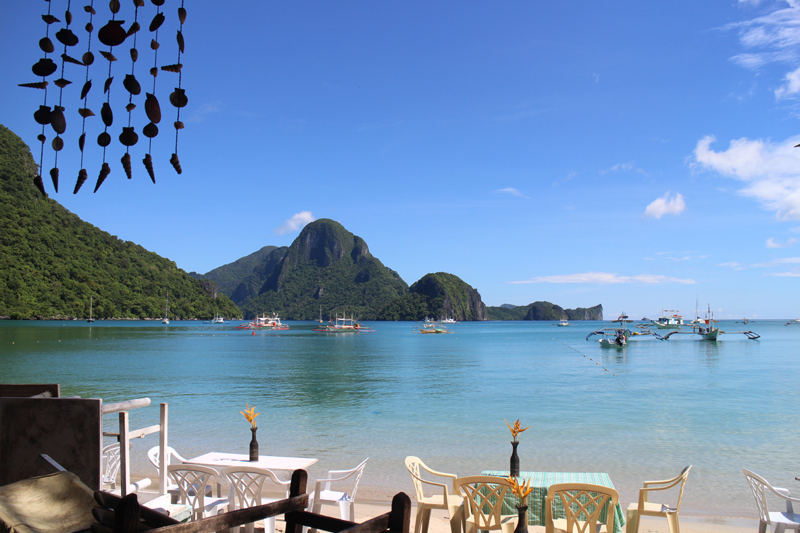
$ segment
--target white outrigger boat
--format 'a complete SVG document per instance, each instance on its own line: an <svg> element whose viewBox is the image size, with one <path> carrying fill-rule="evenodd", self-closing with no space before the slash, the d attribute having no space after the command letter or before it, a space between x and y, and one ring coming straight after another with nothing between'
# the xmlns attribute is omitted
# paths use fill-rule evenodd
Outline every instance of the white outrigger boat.
<svg viewBox="0 0 800 533"><path fill-rule="evenodd" d="M289 325L282 324L281 320L276 313L275 313L269 318L265 313L263 317L257 317L249 323L236 326L236 329L261 329L284 330L290 329Z"/></svg>
<svg viewBox="0 0 800 533"><path fill-rule="evenodd" d="M655 320L651 320L651 323L659 329L678 329L684 325L683 317L679 315L677 310L671 311L662 309L662 316ZM666 313L674 313L668 316Z"/></svg>
<svg viewBox="0 0 800 533"><path fill-rule="evenodd" d="M673 335L680 334L697 336L700 340L717 341L720 334L727 333L743 333L748 339L753 340L760 338L760 335L752 331L747 331L727 332L723 331L715 325L720 321L714 319L709 305L705 318L698 323L693 323L685 326L684 330L679 330L673 331L664 336L656 335L659 340L667 340ZM685 328L691 328L691 331L686 331Z"/></svg>
<svg viewBox="0 0 800 533"><path fill-rule="evenodd" d="M636 335L646 335L650 332L632 332L626 325L634 321L623 312L618 318L612 321L606 326L590 333L586 336L586 340L595 335L600 336L599 343L601 347L608 348L623 348L627 345L630 338Z"/></svg>
<svg viewBox="0 0 800 533"><path fill-rule="evenodd" d="M355 321L354 317L347 318L346 315L338 318L338 315L327 324L312 328L312 331L330 333L347 333L370 332L374 332L374 329L368 326L363 326L359 323Z"/></svg>

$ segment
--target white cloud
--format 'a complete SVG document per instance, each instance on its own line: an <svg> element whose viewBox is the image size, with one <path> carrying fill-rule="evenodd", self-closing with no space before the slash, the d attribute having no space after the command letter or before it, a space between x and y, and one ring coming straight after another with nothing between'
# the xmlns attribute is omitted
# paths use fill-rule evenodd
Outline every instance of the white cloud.
<svg viewBox="0 0 800 533"><path fill-rule="evenodd" d="M795 244L795 243L799 241L795 238L791 238L787 239L784 243L775 242L774 238L771 237L767 239L766 244L765 244L767 248L784 248L789 247Z"/></svg>
<svg viewBox="0 0 800 533"><path fill-rule="evenodd" d="M672 198L669 191L661 197L650 203L646 208L644 216L660 219L663 215L668 214L677 215L683 212L686 207L684 199L680 193L676 193Z"/></svg>
<svg viewBox="0 0 800 533"><path fill-rule="evenodd" d="M769 274L767 275L778 277L800 277L800 272L782 272L780 273L775 273Z"/></svg>
<svg viewBox="0 0 800 533"><path fill-rule="evenodd" d="M791 219L800 219L800 149L793 147L800 141L800 137L794 137L780 143L743 138L731 141L728 150L718 152L711 149L711 145L716 139L712 136L706 136L698 142L694 154L697 166L715 171L723 175L745 182L747 186L739 191L741 195L754 198L767 210L775 211L777 218L786 220Z"/></svg>
<svg viewBox="0 0 800 533"><path fill-rule="evenodd" d="M693 284L696 282L691 279L682 279L660 275L655 275L645 274L630 276L621 276L615 273L595 272L536 277L527 280L507 282L513 284L520 284L543 283L566 284L626 284L630 283L649 284L677 283L688 284Z"/></svg>
<svg viewBox="0 0 800 533"><path fill-rule="evenodd" d="M303 211L294 215L285 221L284 224L275 229L274 232L277 235L282 235L300 230L315 219L310 211Z"/></svg>
<svg viewBox="0 0 800 533"><path fill-rule="evenodd" d="M515 188L507 187L509 188L498 189L493 192L497 193L508 194L513 196L522 197L520 198L530 199L530 197L522 193L522 192Z"/></svg>
<svg viewBox="0 0 800 533"><path fill-rule="evenodd" d="M800 92L800 68L786 74L784 78L785 82L782 86L775 90L775 95L777 99L781 100L792 96Z"/></svg>
<svg viewBox="0 0 800 533"><path fill-rule="evenodd" d="M207 115L221 112L225 106L220 102L208 102L202 104L193 110L188 117L187 122L199 123L204 121Z"/></svg>
<svg viewBox="0 0 800 533"><path fill-rule="evenodd" d="M634 162L629 162L627 163L619 163L614 165L608 169L600 170L600 174L603 175L612 172L616 172L621 171L626 172L631 171L636 172L645 176L648 176L647 172L644 170L635 166Z"/></svg>
<svg viewBox="0 0 800 533"><path fill-rule="evenodd" d="M748 49L757 49L757 51L739 54L730 58L734 62L749 69L757 69L769 63L781 62L793 65L792 70L785 75L783 85L775 91L776 99L784 99L797 95L800 91L800 71L796 70L800 57L798 53L800 45L800 2L796 0L785 0L772 3L781 7L773 7L767 13L748 20L727 25L721 29L738 31L740 44ZM739 5L760 6L761 0L739 0Z"/></svg>

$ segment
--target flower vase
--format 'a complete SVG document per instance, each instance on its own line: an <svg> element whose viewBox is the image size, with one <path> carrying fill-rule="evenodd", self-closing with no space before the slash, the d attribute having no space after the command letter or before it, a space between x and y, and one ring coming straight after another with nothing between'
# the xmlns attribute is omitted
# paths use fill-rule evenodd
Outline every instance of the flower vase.
<svg viewBox="0 0 800 533"><path fill-rule="evenodd" d="M528 529L527 525L526 514L528 507L527 505L517 505L516 507L518 511L518 523L513 533L528 533Z"/></svg>
<svg viewBox="0 0 800 533"><path fill-rule="evenodd" d="M257 427L251 427L252 437L249 448L249 462L257 462L259 459L259 447L258 442L256 437Z"/></svg>
<svg viewBox="0 0 800 533"><path fill-rule="evenodd" d="M510 459L510 477L519 477L519 459L517 451L518 441L512 441L512 453Z"/></svg>

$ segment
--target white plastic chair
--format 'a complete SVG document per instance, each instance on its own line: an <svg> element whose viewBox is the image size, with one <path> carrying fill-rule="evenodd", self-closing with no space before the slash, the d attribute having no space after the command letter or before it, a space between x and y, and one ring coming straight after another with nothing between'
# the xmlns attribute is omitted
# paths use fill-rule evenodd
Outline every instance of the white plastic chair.
<svg viewBox="0 0 800 533"><path fill-rule="evenodd" d="M415 490L417 502L417 511L415 523L415 533L427 533L432 509L442 509L447 510L450 503L455 501L459 505L463 502L463 498L449 491L447 484L424 479L421 475L423 471L435 476L450 478L450 488L458 475L440 472L433 470L423 463L418 457L408 456L405 460L406 467L411 475ZM441 491L441 494L435 494L431 496L424 496L424 485L438 487L437 491Z"/></svg>
<svg viewBox="0 0 800 533"><path fill-rule="evenodd" d="M670 533L680 533L680 529L678 517L686 481L692 466L690 465L683 469L679 475L671 479L659 481L645 481L643 488L639 489L639 499L637 503L630 503L626 513L626 533L638 533L638 527L641 516L647 516L666 517ZM661 503L649 502L649 492L667 490L679 486L676 502L674 506Z"/></svg>
<svg viewBox="0 0 800 533"><path fill-rule="evenodd" d="M326 478L316 480L315 491L310 495L309 508L314 513L319 514L323 504L338 505L340 509L340 515L343 520L352 521L354 517L354 502L359 482L366 464L368 458L351 470L329 470ZM346 483L348 489L344 491L332 490L332 484L341 485ZM316 529L309 529L309 533L316 533Z"/></svg>
<svg viewBox="0 0 800 533"><path fill-rule="evenodd" d="M222 473L228 480L230 484L229 498L231 509L239 509L266 504L288 497L290 481L283 481L271 470L252 467L229 467L223 469ZM282 494L281 498L262 498L265 484L269 479L278 486ZM275 516L265 518L265 533L275 533ZM245 533L254 533L254 523L248 523L245 527Z"/></svg>
<svg viewBox="0 0 800 533"><path fill-rule="evenodd" d="M168 465L168 475L179 488L179 503L192 505L192 520L198 520L207 516L221 513L228 504L228 499L216 497L207 498L205 492L196 490L196 487L204 487L213 481L221 488L222 482L217 471L211 468L199 465L182 464L180 465ZM222 489L218 487L218 493Z"/></svg>
<svg viewBox="0 0 800 533"><path fill-rule="evenodd" d="M772 533L783 533L785 529L794 529L800 531L800 515L794 513L793 509L792 502L800 502L800 499L790 497L790 493L788 489L771 486L765 479L750 471L743 469L743 472L754 495L759 513L759 533L766 533L767 524L771 526ZM786 508L786 512L771 512L768 510L767 497L768 493L767 490L774 495L785 501Z"/></svg>
<svg viewBox="0 0 800 533"><path fill-rule="evenodd" d="M155 468L158 474L160 474L160 468L159 464L160 454L160 446L156 446L147 451L148 458ZM166 450L167 456L167 465L173 464L173 457L180 464L186 463L186 459L181 456L174 448L167 446ZM172 495L172 503L177 503L179 495L179 491L178 486L170 482L168 477L168 483L166 488L166 492ZM205 492L206 496L212 496L213 492L211 487L207 486ZM221 496L221 492L218 492L217 496Z"/></svg>
<svg viewBox="0 0 800 533"><path fill-rule="evenodd" d="M103 490L107 487L113 491L117 489L117 484L116 480L121 464L120 442L117 442L104 447L102 451L102 480Z"/></svg>

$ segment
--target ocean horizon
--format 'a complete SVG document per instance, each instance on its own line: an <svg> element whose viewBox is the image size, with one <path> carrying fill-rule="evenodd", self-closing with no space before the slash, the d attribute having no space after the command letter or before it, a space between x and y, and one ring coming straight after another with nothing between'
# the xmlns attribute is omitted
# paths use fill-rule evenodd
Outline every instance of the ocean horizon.
<svg viewBox="0 0 800 533"><path fill-rule="evenodd" d="M554 322L469 322L450 325L451 335L420 335L412 322L367 322L376 332L338 335L312 332L315 323L287 321L288 331L251 331L193 321L154 322L105 320L89 324L83 321L0 321L0 383L60 383L62 395L101 398L107 403L148 397L152 406L130 412L132 429L158 423L158 403L169 403L169 444L186 458L212 451L246 454L250 438L249 424L239 412L249 403L258 413L260 454L319 458L309 470L311 477L323 477L329 469L348 469L370 456L359 490L359 498L386 501L397 491L414 492L402 460L409 455L419 456L429 467L463 476L508 469L511 436L505 420L531 427L520 435L519 455L522 471L608 472L625 506L635 500L643 481L675 477L685 465L693 464L680 513L694 516L757 517L755 503L740 469L757 471L776 486L796 487L800 464L796 449L800 431L796 426L796 379L800 365L797 353L800 324L782 320L720 321L719 326L726 333L716 342L697 340L687 335L660 341L652 336L637 337L624 349L605 349L587 335L605 322L573 322L570 327L556 327ZM151 436L133 443L133 472L156 478L145 452L158 441ZM104 418L106 431L116 431L117 416ZM747 330L761 334L757 341L735 332Z"/></svg>

